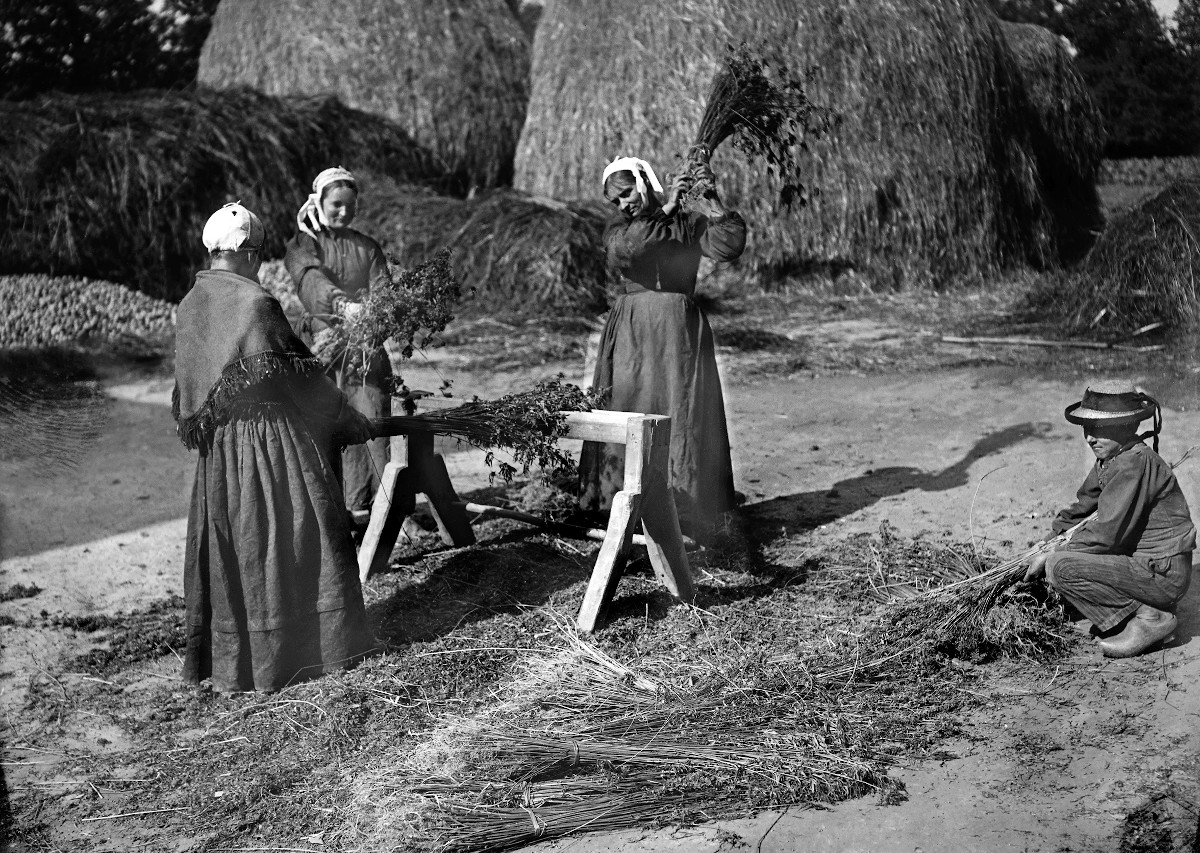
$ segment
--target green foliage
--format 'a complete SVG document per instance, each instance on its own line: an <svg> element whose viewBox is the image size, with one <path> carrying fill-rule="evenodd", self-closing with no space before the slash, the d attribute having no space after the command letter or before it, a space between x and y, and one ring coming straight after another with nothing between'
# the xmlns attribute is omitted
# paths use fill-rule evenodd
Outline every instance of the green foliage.
<svg viewBox="0 0 1200 853"><path fill-rule="evenodd" d="M1173 17L1174 26L1173 33L1176 46L1194 63L1200 61L1200 0L1180 0ZM1200 70L1200 66L1194 66L1194 70Z"/></svg>
<svg viewBox="0 0 1200 853"><path fill-rule="evenodd" d="M0 22L0 98L26 98L45 92L129 91L148 87L173 88L188 85L195 80L199 54L218 0L39 0L34 3L5 3L5 17Z"/></svg>
<svg viewBox="0 0 1200 853"><path fill-rule="evenodd" d="M1184 156L1200 150L1200 50L1200 0L1182 0L1175 14L1174 41L1150 0L1068 0L1064 4L1043 0L992 0L993 7L1003 20L1039 24L1067 38L1078 52L1075 60L1105 118L1108 135L1107 154L1112 157Z"/></svg>
<svg viewBox="0 0 1200 853"><path fill-rule="evenodd" d="M1108 152L1110 156L1167 156L1193 153L1199 124L1193 110L1193 86L1184 58L1168 38L1165 26L1149 0L1079 0L1064 7L1061 20L1062 29L1079 51L1077 62L1105 117L1109 132Z"/></svg>

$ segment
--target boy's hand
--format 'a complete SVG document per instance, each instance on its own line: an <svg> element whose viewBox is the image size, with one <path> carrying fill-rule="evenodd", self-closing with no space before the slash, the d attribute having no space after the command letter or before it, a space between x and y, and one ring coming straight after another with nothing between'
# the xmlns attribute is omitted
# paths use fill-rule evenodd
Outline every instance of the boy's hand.
<svg viewBox="0 0 1200 853"><path fill-rule="evenodd" d="M1044 551L1034 555L1030 560L1024 578L1026 582L1032 581L1045 575L1045 565L1049 555L1049 551Z"/></svg>

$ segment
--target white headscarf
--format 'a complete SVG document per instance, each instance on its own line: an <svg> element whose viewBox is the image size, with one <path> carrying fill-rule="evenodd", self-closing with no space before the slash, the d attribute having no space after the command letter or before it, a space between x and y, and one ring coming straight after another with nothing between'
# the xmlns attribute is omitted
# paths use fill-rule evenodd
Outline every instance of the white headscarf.
<svg viewBox="0 0 1200 853"><path fill-rule="evenodd" d="M297 213L297 223L300 229L315 237L314 231L330 227L320 202L326 188L331 184L338 181L345 181L353 185L357 192L357 181L351 172L340 166L324 169L314 180L312 186L313 190Z"/></svg>
<svg viewBox="0 0 1200 853"><path fill-rule="evenodd" d="M621 171L629 171L634 175L635 189L642 198L643 208L649 204L646 184L647 180L651 188L657 193L663 193L663 188L649 163L642 159L631 157L618 157L605 168L602 177L602 188L612 174Z"/></svg>

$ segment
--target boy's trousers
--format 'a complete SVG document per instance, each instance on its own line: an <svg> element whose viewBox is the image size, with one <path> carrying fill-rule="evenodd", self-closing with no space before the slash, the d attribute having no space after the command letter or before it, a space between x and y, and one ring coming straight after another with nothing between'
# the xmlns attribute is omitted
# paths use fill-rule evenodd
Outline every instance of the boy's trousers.
<svg viewBox="0 0 1200 853"><path fill-rule="evenodd" d="M1141 604L1172 612L1189 587L1191 575L1191 552L1167 557L1155 557L1096 554L1065 550L1050 554L1046 563L1047 577L1056 590L1102 632L1112 629L1137 610Z"/></svg>

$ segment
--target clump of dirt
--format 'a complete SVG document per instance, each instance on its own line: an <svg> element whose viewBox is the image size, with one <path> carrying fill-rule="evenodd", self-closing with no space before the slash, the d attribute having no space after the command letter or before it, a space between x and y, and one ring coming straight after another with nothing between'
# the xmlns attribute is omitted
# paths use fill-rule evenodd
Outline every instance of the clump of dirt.
<svg viewBox="0 0 1200 853"><path fill-rule="evenodd" d="M35 584L22 584L18 583L9 586L6 590L0 591L0 602L3 602L26 598L32 598L40 593L43 590Z"/></svg>
<svg viewBox="0 0 1200 853"><path fill-rule="evenodd" d="M172 654L183 648L186 641L183 598L177 595L153 604L144 610L131 613L97 614L78 616L57 615L47 620L47 624L60 628L103 634L96 642L104 644L104 648L97 648L73 659L70 666L95 675L109 674L143 661L156 659L165 654Z"/></svg>

